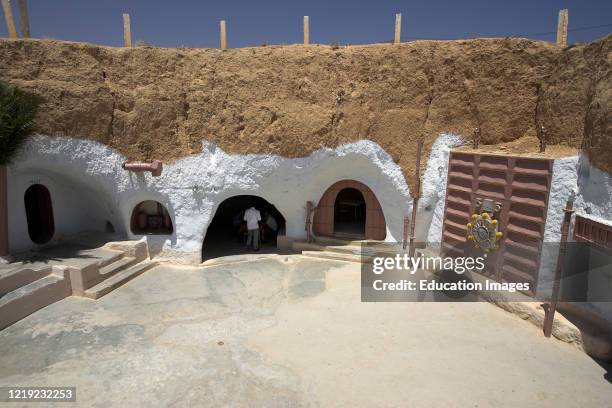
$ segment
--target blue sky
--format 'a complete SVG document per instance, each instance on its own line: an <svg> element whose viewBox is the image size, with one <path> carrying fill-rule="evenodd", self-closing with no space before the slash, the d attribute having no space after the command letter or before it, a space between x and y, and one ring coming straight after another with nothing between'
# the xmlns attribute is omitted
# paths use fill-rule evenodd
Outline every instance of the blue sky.
<svg viewBox="0 0 612 408"><path fill-rule="evenodd" d="M476 0L464 1L454 0L405 1L391 0L311 0L307 1L279 0L235 0L215 1L177 0L28 0L32 36L87 42L115 46L122 45L122 13L127 12L131 15L133 41L143 40L153 45L168 47L217 47L219 34L218 21L224 18L227 22L228 47L257 46L263 44L289 44L302 42L302 16L310 15L311 43L365 44L392 40L395 12L402 12L402 40L421 38L440 39L482 37L527 36L531 38L553 41L556 34L529 35L556 31L558 9L569 8L569 30L608 24L607 27L569 32L569 43L587 42L612 32L612 0ZM0 21L0 36L8 36L3 17ZM15 18L18 26L17 0L12 0Z"/></svg>

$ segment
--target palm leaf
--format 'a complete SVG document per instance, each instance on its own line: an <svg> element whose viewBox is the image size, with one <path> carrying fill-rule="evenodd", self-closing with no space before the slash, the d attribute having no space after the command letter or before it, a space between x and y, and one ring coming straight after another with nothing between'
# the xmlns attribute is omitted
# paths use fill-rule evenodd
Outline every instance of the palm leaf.
<svg viewBox="0 0 612 408"><path fill-rule="evenodd" d="M34 131L36 126L35 121L36 115L41 101L40 97L25 92L16 87L0 81L0 165L7 165L28 138Z"/></svg>

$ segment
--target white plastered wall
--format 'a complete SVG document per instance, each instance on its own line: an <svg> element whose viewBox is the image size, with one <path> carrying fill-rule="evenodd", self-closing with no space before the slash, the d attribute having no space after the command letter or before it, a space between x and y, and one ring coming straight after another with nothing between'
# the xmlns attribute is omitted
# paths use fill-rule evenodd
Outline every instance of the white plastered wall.
<svg viewBox="0 0 612 408"><path fill-rule="evenodd" d="M382 207L387 226L387 241L402 240L403 217L410 214L411 204L408 188L400 168L384 150L374 142L362 141L340 146L335 149L321 149L304 158L291 159L268 154L248 155L229 155L213 144L205 144L202 152L165 165L161 177L153 177L148 173L127 172L120 167L126 158L109 147L92 141L70 138L38 136L31 140L9 169L9 233L12 251L19 251L36 247L29 239L22 196L29 185L39 182L50 190L54 209L56 232L53 242L70 235L85 231L103 231L107 220L113 224L117 232L129 238L146 240L153 255L193 264L200 261L202 243L208 226L219 204L231 196L248 194L260 196L275 206L286 217L286 235L297 239L305 237L304 223L306 201L318 202L327 188L339 180L350 179L364 183L375 193ZM170 214L174 228L173 235L141 236L130 232L130 219L133 208L144 200L154 200L163 204Z"/></svg>
<svg viewBox="0 0 612 408"><path fill-rule="evenodd" d="M422 195L418 207L418 221L416 231L416 240L422 242L427 242L432 249L437 248L441 242L448 172L449 156L450 150L465 143L461 137L450 134L441 134L433 145L431 151L427 166L422 179Z"/></svg>
<svg viewBox="0 0 612 408"><path fill-rule="evenodd" d="M22 166L20 171L15 171L15 167L9 168L9 232L11 249L17 251L39 247L30 240L26 218L24 199L25 192L31 185L42 184L48 189L52 200L52 207L54 222L54 234L49 244L52 244L72 235L85 231L105 231L107 220L115 227L122 227L116 216L103 196L86 185L72 179L68 176L56 172L43 170L40 165L34 168Z"/></svg>
<svg viewBox="0 0 612 408"><path fill-rule="evenodd" d="M578 156L556 159L554 162L544 238L545 243L559 243L561 236L561 230L566 204L573 191L575 195L574 206L574 213L608 225L612 225L612 176L592 166L585 154ZM538 281L538 297L544 297L550 296L557 264L558 250L558 245L545 245L542 255ZM589 276L589 289L612 291L612 274L609 270L607 274L599 270L592 272ZM612 322L612 303L600 302L585 302L580 305L591 309ZM574 215L569 233L568 241L573 241L573 235Z"/></svg>
<svg viewBox="0 0 612 408"><path fill-rule="evenodd" d="M592 166L586 155L580 155L578 162L578 193L575 203L576 214L589 218L607 225L612 225L612 175L596 168ZM589 277L589 291L588 296L593 299L601 299L594 292L607 293L607 299L612 291L612 271L609 264L606 271L601 269L593 271ZM612 302L590 302L583 305L593 310L604 317L608 322L612 322Z"/></svg>

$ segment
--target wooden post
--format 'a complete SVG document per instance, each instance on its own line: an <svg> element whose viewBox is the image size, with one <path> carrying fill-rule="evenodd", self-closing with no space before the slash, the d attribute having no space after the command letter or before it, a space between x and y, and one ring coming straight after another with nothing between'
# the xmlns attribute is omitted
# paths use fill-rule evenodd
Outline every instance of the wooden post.
<svg viewBox="0 0 612 408"><path fill-rule="evenodd" d="M479 129L478 127L474 129L473 136L473 149L478 149L479 147L480 142L481 138L481 134L480 127Z"/></svg>
<svg viewBox="0 0 612 408"><path fill-rule="evenodd" d="M547 133L546 129L544 125L541 125L538 134L539 141L539 145L540 147L539 152L542 153L546 151L547 143Z"/></svg>
<svg viewBox="0 0 612 408"><path fill-rule="evenodd" d="M303 41L304 45L309 45L309 16L304 16L303 19Z"/></svg>
<svg viewBox="0 0 612 408"><path fill-rule="evenodd" d="M563 9L559 11L558 20L557 34L556 43L559 46L567 46L568 19L568 9Z"/></svg>
<svg viewBox="0 0 612 408"><path fill-rule="evenodd" d="M12 12L11 4L10 0L2 0L2 5L4 12L7 27L9 36L9 38L18 38L16 29Z"/></svg>
<svg viewBox="0 0 612 408"><path fill-rule="evenodd" d="M8 210L7 189L8 191L7 182L7 166L3 164L0 164L0 257L9 257L8 224Z"/></svg>
<svg viewBox="0 0 612 408"><path fill-rule="evenodd" d="M21 32L22 38L30 38L30 31L29 20L27 11L27 7L26 0L19 0L20 23Z"/></svg>
<svg viewBox="0 0 612 408"><path fill-rule="evenodd" d="M563 277L563 270L567 244L567 240L572 217L573 212L574 214L573 206L575 198L575 194L571 194L566 204L566 208L564 210L564 217L561 230L561 236L559 248L551 298L550 302L544 303L543 306L545 313L543 325L543 330L545 337L550 337L552 333L555 314L559 297L559 293L561 288L560 284Z"/></svg>
<svg viewBox="0 0 612 408"><path fill-rule="evenodd" d="M405 215L403 222L403 230L402 249L404 250L407 248L408 242L409 229L410 223L410 219L406 216Z"/></svg>
<svg viewBox="0 0 612 408"><path fill-rule="evenodd" d="M131 32L130 22L130 18L129 14L125 13L123 15L124 41L124 47L128 47L128 48L132 47Z"/></svg>
<svg viewBox="0 0 612 408"><path fill-rule="evenodd" d="M423 147L424 139L420 139L417 143L417 148L415 168L415 189L411 194L413 198L413 202L410 226L409 240L410 244L409 251L409 257L414 257L415 251L415 239L416 221L418 209L418 204L420 196L421 183L420 176L420 168L421 156Z"/></svg>
<svg viewBox="0 0 612 408"><path fill-rule="evenodd" d="M227 48L226 26L226 24L225 20L221 20L220 23L220 49L222 50L226 50Z"/></svg>
<svg viewBox="0 0 612 408"><path fill-rule="evenodd" d="M401 13L397 13L395 19L395 33L394 44L399 44L401 41Z"/></svg>
<svg viewBox="0 0 612 408"><path fill-rule="evenodd" d="M316 209L312 201L307 201L306 210L306 220L305 225L307 236L307 242L311 244L314 240L312 232L312 220L314 213Z"/></svg>

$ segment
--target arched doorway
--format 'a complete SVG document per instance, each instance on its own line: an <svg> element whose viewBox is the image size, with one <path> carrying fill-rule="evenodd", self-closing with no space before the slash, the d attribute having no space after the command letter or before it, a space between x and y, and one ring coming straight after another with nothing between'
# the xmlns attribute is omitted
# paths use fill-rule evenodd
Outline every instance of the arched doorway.
<svg viewBox="0 0 612 408"><path fill-rule="evenodd" d="M261 213L260 232L260 244L259 253L273 253L277 251L276 244L277 235L285 233L285 219L275 206L261 197L250 195L237 195L229 198L220 203L211 222L208 227L202 247L202 261L223 256L251 253L246 247L246 226L244 220L244 211L251 207L255 207Z"/></svg>
<svg viewBox="0 0 612 408"><path fill-rule="evenodd" d="M40 184L34 184L27 189L24 196L24 200L29 237L35 244L44 244L51 240L54 234L55 230L53 211L51 198L49 190L44 186Z"/></svg>
<svg viewBox="0 0 612 408"><path fill-rule="evenodd" d="M350 237L365 238L366 204L362 193L358 190L354 188L344 188L337 194L334 206L334 231L335 235L345 235Z"/></svg>
<svg viewBox="0 0 612 408"><path fill-rule="evenodd" d="M378 200L370 188L364 184L354 180L343 180L335 183L327 189L319 201L313 219L313 230L316 235L323 236L354 239L384 240L386 236L386 224L383 212Z"/></svg>
<svg viewBox="0 0 612 408"><path fill-rule="evenodd" d="M133 208L130 225L133 234L144 235L169 235L173 233L173 227L171 218L166 208L159 202L151 200L147 200L140 203Z"/></svg>

